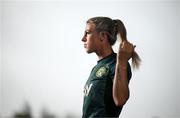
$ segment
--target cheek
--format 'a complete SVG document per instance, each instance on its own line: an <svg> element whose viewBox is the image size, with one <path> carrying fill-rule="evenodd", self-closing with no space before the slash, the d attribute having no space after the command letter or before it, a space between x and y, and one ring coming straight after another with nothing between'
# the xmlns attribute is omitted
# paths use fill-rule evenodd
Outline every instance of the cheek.
<svg viewBox="0 0 180 118"><path fill-rule="evenodd" d="M88 38L87 36L87 41L88 47L92 47L90 48L96 47L97 43L98 45L98 40L96 36L92 35L91 34Z"/></svg>
<svg viewBox="0 0 180 118"><path fill-rule="evenodd" d="M92 41L91 40L87 40L87 48L89 49L93 48L93 44L94 45Z"/></svg>
<svg viewBox="0 0 180 118"><path fill-rule="evenodd" d="M89 45L93 44L94 41L92 36L88 36L90 37L87 37L87 44Z"/></svg>

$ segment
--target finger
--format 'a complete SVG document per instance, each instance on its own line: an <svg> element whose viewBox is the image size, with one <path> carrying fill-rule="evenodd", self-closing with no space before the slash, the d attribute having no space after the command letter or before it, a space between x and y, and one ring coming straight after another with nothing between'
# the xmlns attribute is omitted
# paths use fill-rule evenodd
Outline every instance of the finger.
<svg viewBox="0 0 180 118"><path fill-rule="evenodd" d="M124 41L120 44L120 48L123 48L125 44L125 41Z"/></svg>
<svg viewBox="0 0 180 118"><path fill-rule="evenodd" d="M122 44L122 49L124 47L125 43L125 41L123 41Z"/></svg>

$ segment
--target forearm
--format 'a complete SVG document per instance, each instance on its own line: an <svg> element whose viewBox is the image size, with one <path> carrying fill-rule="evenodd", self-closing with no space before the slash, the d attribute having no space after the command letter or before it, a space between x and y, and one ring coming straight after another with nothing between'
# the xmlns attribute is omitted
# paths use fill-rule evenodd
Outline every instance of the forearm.
<svg viewBox="0 0 180 118"><path fill-rule="evenodd" d="M127 62L125 61L123 62L117 62L116 66L114 79L113 84L113 97L114 101L117 106L121 106L125 104L129 97L129 90L127 76Z"/></svg>

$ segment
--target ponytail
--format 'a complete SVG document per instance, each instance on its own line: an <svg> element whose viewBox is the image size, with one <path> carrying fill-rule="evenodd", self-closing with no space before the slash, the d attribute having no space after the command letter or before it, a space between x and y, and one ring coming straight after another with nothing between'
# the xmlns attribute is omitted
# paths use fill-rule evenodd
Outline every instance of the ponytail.
<svg viewBox="0 0 180 118"><path fill-rule="evenodd" d="M127 34L126 29L122 21L118 20L112 20L114 21L117 32L117 35L120 35L122 43L123 41L127 41L127 35L126 37ZM141 60L139 56L135 50L134 50L132 54L132 65L134 69L138 69L140 65Z"/></svg>
<svg viewBox="0 0 180 118"><path fill-rule="evenodd" d="M138 69L140 65L141 60L139 56L135 50L134 50L132 54L132 65L134 69Z"/></svg>

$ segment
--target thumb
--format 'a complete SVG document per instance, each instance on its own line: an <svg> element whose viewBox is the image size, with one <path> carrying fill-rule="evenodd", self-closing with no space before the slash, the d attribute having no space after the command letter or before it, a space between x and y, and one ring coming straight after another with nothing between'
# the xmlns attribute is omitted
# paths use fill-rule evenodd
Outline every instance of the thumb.
<svg viewBox="0 0 180 118"><path fill-rule="evenodd" d="M125 41L123 41L122 43L121 41L120 48L123 48L125 44Z"/></svg>

